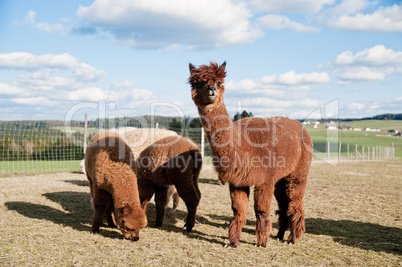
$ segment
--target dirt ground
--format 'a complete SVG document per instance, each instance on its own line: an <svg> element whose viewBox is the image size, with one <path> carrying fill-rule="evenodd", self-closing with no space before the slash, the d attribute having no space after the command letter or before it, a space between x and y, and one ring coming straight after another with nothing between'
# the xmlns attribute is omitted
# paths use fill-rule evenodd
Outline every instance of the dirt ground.
<svg viewBox="0 0 402 267"><path fill-rule="evenodd" d="M0 178L0 266L7 266L129 266L185 265L206 266L232 266L259 265L263 266L360 265L402 265L402 163L398 162L357 162L349 161L333 165L315 161L310 171L305 199L306 221L306 233L291 246L270 237L265 248L255 248L255 217L253 209L253 199L251 193L247 225L243 229L241 240L238 249L226 249L228 225L232 215L228 187L219 183L216 173L209 167L204 168L200 176L200 188L202 197L197 214L197 222L192 233L186 233L183 228L186 209L183 201L175 213L169 207L163 228L155 228L155 207L152 201L147 210L149 226L140 232L140 240L136 242L124 240L118 229L102 228L100 234L90 234L92 214L88 184L84 173L61 173ZM271 211L273 226L272 236L277 234L276 202L274 199Z"/></svg>

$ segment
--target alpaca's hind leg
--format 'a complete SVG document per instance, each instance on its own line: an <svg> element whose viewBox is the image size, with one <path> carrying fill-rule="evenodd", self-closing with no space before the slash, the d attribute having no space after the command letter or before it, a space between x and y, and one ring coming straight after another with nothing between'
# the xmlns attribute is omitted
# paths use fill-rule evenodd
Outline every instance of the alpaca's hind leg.
<svg viewBox="0 0 402 267"><path fill-rule="evenodd" d="M93 218L92 227L91 231L94 233L99 232L99 229L103 222L103 218L104 218L107 207L108 208L111 197L110 193L107 192L103 190L97 189L93 191L93 199L94 213Z"/></svg>
<svg viewBox="0 0 402 267"><path fill-rule="evenodd" d="M299 178L299 179L291 181L288 188L287 193L290 200L288 208L288 215L290 223L290 228L291 232L288 238L287 243L295 244L295 238L300 238L305 230L305 224L304 215L305 217L304 208L303 198L305 193L307 178Z"/></svg>
<svg viewBox="0 0 402 267"><path fill-rule="evenodd" d="M186 181L188 182L176 183L175 181L175 186L177 190L178 194L183 200L187 208L188 214L186 219L185 228L186 226L186 231L191 232L195 224L196 218L196 213L198 205L200 201L200 195L198 190L198 185L196 185L191 182ZM180 179L184 182L187 176Z"/></svg>
<svg viewBox="0 0 402 267"><path fill-rule="evenodd" d="M173 194L173 206L172 210L174 211L177 210L178 207L180 202L180 198L178 193L176 190Z"/></svg>
<svg viewBox="0 0 402 267"><path fill-rule="evenodd" d="M297 178L291 176L284 179L277 187L281 187L281 193L282 199L277 197L280 209L279 212L280 224L280 228L278 234L278 238L283 238L284 232L290 227L290 234L287 240L287 244L288 243L294 244L296 238L300 238L302 234L305 230L303 197L305 192L307 179L303 177L298 176ZM283 193L285 193L287 197L283 197ZM288 204L281 204L280 201ZM279 190L275 195L279 194ZM283 221L281 224L281 216ZM285 210L286 212L286 220L285 217Z"/></svg>
<svg viewBox="0 0 402 267"><path fill-rule="evenodd" d="M139 193L140 201L142 204L145 200L150 201L155 191L154 185L149 180L143 179L138 179L137 181Z"/></svg>
<svg viewBox="0 0 402 267"><path fill-rule="evenodd" d="M167 198L167 199L168 204L173 197L173 206L172 211L175 211L178 207L180 199L176 189L175 186L172 185L168 187Z"/></svg>
<svg viewBox="0 0 402 267"><path fill-rule="evenodd" d="M156 214L156 226L158 227L162 227L165 216L165 210L167 206L168 202L167 193L168 195L168 187L159 186L155 186L155 194Z"/></svg>
<svg viewBox="0 0 402 267"><path fill-rule="evenodd" d="M112 198L109 202L108 209L107 207L106 214L106 218L108 225L108 227L113 228L117 228L116 220L115 219L114 208L114 204Z"/></svg>
<svg viewBox="0 0 402 267"><path fill-rule="evenodd" d="M270 211L274 189L272 188L274 187L272 183L264 184L265 185L256 186L254 192L254 207L256 218L256 224L257 246L266 247L266 242L271 232L272 226L271 222L269 219Z"/></svg>
<svg viewBox="0 0 402 267"><path fill-rule="evenodd" d="M248 210L249 187L240 187L240 188L230 185L230 193L232 204L232 208L234 215L230 222L229 227L229 243L225 246L236 248L240 240L241 232L242 232L242 228L246 223L246 217Z"/></svg>
<svg viewBox="0 0 402 267"><path fill-rule="evenodd" d="M289 201L287 194L286 195L287 182L286 178L284 178L280 180L275 184L275 189L274 193L276 200L277 200L279 209L275 212L279 217L279 229L278 233L276 237L277 238L281 240L283 239L285 231L289 229L290 223L289 218L287 214L288 209Z"/></svg>

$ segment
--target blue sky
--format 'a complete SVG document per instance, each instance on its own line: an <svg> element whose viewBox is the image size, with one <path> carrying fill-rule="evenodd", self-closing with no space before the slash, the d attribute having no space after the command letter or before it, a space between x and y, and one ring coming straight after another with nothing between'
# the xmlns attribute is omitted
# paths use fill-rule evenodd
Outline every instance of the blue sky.
<svg viewBox="0 0 402 267"><path fill-rule="evenodd" d="M12 1L0 0L0 108L1 120L28 120L67 119L82 120L86 112L92 120L100 116L115 117L155 114L197 116L197 111L190 94L188 63L196 65L227 61L225 104L232 117L238 110L246 110L263 117L282 115L298 119L317 117L359 118L385 113L402 113L402 2L361 0L297 0L293 1L233 0L159 0L31 1Z"/></svg>

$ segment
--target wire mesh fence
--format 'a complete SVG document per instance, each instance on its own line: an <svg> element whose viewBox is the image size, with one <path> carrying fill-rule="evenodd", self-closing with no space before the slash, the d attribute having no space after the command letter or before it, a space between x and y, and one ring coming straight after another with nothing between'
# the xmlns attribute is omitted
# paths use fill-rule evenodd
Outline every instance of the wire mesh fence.
<svg viewBox="0 0 402 267"><path fill-rule="evenodd" d="M40 122L24 121L0 121L0 175L27 174L67 171L80 171L80 163L84 156L84 143L89 141L91 137L100 131L114 128L115 124L108 126L103 123L93 122L88 123L86 138L84 138L84 122L44 121ZM393 160L395 155L395 149L392 147L372 146L362 145L358 146L333 142L318 142L314 144L314 158L324 160ZM201 149L206 160L211 156L211 150L208 142L203 134L203 128L181 128L159 127L177 132L178 134L191 138ZM133 124L129 127L140 127L142 126Z"/></svg>

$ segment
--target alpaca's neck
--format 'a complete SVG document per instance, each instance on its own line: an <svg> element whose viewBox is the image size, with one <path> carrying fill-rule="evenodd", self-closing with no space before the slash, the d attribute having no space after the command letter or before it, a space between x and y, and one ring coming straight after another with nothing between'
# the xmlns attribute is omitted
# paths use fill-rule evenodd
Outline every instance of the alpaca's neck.
<svg viewBox="0 0 402 267"><path fill-rule="evenodd" d="M137 180L131 168L127 165L123 165L118 173L113 173L110 175L114 175L114 183L111 184L111 191L113 198L114 206L117 208L122 207L126 204L140 204L140 200L139 198Z"/></svg>
<svg viewBox="0 0 402 267"><path fill-rule="evenodd" d="M211 110L199 109L200 118L207 138L211 147L212 153L214 158L213 160L215 167L219 173L219 177L223 183L227 181L225 177L229 168L223 161L227 163L234 162L237 154L239 145L242 137L237 126L232 121L223 103L219 106Z"/></svg>
<svg viewBox="0 0 402 267"><path fill-rule="evenodd" d="M237 132L237 127L233 123L223 103L217 108L210 110L203 110L199 109L202 124L209 142L212 150L216 153L213 153L218 156L225 156L229 146L235 145L238 137Z"/></svg>

